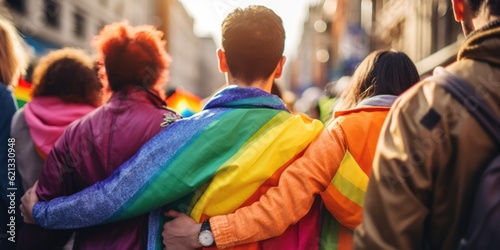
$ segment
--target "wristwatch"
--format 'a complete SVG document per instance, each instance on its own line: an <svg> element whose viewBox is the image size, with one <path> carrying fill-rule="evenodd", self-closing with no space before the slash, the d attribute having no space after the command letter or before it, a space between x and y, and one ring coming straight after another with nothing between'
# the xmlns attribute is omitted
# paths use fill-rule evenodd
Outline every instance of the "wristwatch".
<svg viewBox="0 0 500 250"><path fill-rule="evenodd" d="M215 242L210 225L209 218L202 223L198 237L198 242L204 247L211 247L215 246Z"/></svg>

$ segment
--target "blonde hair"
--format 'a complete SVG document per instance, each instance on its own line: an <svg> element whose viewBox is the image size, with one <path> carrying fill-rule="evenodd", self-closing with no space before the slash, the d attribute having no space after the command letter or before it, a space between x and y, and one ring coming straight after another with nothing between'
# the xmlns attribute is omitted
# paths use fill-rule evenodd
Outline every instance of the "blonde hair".
<svg viewBox="0 0 500 250"><path fill-rule="evenodd" d="M21 38L12 24L12 23L4 19L0 18L0 82L8 86L11 85L15 87L17 84L18 77L25 73L28 63L28 57L23 48L22 47Z"/></svg>

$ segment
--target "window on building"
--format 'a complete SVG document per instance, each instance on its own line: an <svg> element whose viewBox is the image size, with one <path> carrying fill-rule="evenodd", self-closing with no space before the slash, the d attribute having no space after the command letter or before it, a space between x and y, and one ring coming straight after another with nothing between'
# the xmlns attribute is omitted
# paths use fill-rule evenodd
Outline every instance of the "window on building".
<svg viewBox="0 0 500 250"><path fill-rule="evenodd" d="M59 27L60 23L60 16L61 8L60 4L58 0L45 0L45 5L44 10L45 14L46 22L48 25L56 28Z"/></svg>
<svg viewBox="0 0 500 250"><path fill-rule="evenodd" d="M6 2L14 9L19 10L17 11L24 12L25 10L25 0L7 0Z"/></svg>
<svg viewBox="0 0 500 250"><path fill-rule="evenodd" d="M81 11L77 9L74 13L73 18L74 16L74 35L78 37L83 38L85 37L85 19L84 15Z"/></svg>

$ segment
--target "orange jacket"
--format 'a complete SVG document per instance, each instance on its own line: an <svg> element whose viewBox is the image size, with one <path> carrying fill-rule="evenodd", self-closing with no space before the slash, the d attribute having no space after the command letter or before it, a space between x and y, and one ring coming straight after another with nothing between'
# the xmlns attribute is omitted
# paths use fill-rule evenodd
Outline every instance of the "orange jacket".
<svg viewBox="0 0 500 250"><path fill-rule="evenodd" d="M259 201L247 207L242 208L231 214L212 217L210 221L216 242L218 248L227 248L280 235L288 226L293 224L309 212L314 201L316 194L320 193L326 207L336 219L332 220L324 219L321 244L322 248L352 249L352 230L361 223L362 206L377 142L379 134L390 107L361 106L351 110L336 112L335 119L319 137L309 145L303 156L290 165L282 174L278 186L270 189Z"/></svg>
<svg viewBox="0 0 500 250"><path fill-rule="evenodd" d="M353 241L352 231L362 222L362 211L366 190L371 172L373 159L379 136L381 129L389 110L389 107L361 107L350 110L335 113L335 120L339 125L335 133L343 134L345 138L345 142L342 161L334 166L335 170L334 174L326 190L320 193L326 207L330 213L324 213L322 229L322 248L327 249L352 249L353 245Z"/></svg>

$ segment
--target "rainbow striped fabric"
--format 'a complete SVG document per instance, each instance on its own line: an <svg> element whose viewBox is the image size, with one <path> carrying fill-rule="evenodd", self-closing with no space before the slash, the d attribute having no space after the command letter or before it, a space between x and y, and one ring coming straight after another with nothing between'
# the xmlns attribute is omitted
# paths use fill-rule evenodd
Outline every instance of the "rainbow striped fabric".
<svg viewBox="0 0 500 250"><path fill-rule="evenodd" d="M341 163L333 179L325 191L320 194L326 209L323 211L320 249L336 249L343 250L352 249L353 243L353 230L361 221L362 215L361 215L369 179L368 175L365 173L348 150L347 150ZM333 215L346 220L353 223L351 224L342 225Z"/></svg>
<svg viewBox="0 0 500 250"><path fill-rule="evenodd" d="M323 212L321 239L321 245L320 249L338 249L340 250L353 248L353 230L362 222L362 212L372 166L373 159L379 137L379 133L384 123L391 106L397 97L396 96L380 95L366 99L353 109L335 112L335 118L345 136L347 143L347 149L337 171L328 186L326 190L320 193L321 197L328 212Z"/></svg>
<svg viewBox="0 0 500 250"><path fill-rule="evenodd" d="M32 84L22 78L19 78L18 85L15 90L14 93L18 106L18 108L21 108L28 102L32 99L31 94L32 88Z"/></svg>
<svg viewBox="0 0 500 250"><path fill-rule="evenodd" d="M150 212L148 249L161 249L161 233L160 208L168 204L168 209L173 208L190 214L197 221L212 215L229 213L258 199L260 195L272 185L276 185L281 173L308 145L322 131L323 125L304 116L294 116L289 113L280 99L259 89L230 86L224 89L208 102L203 111L186 119L179 120L165 129L143 146L136 155L124 164L107 179L71 196L58 198L48 202L38 202L33 209L33 217L38 224L46 228L65 229L85 227L125 219Z"/></svg>

